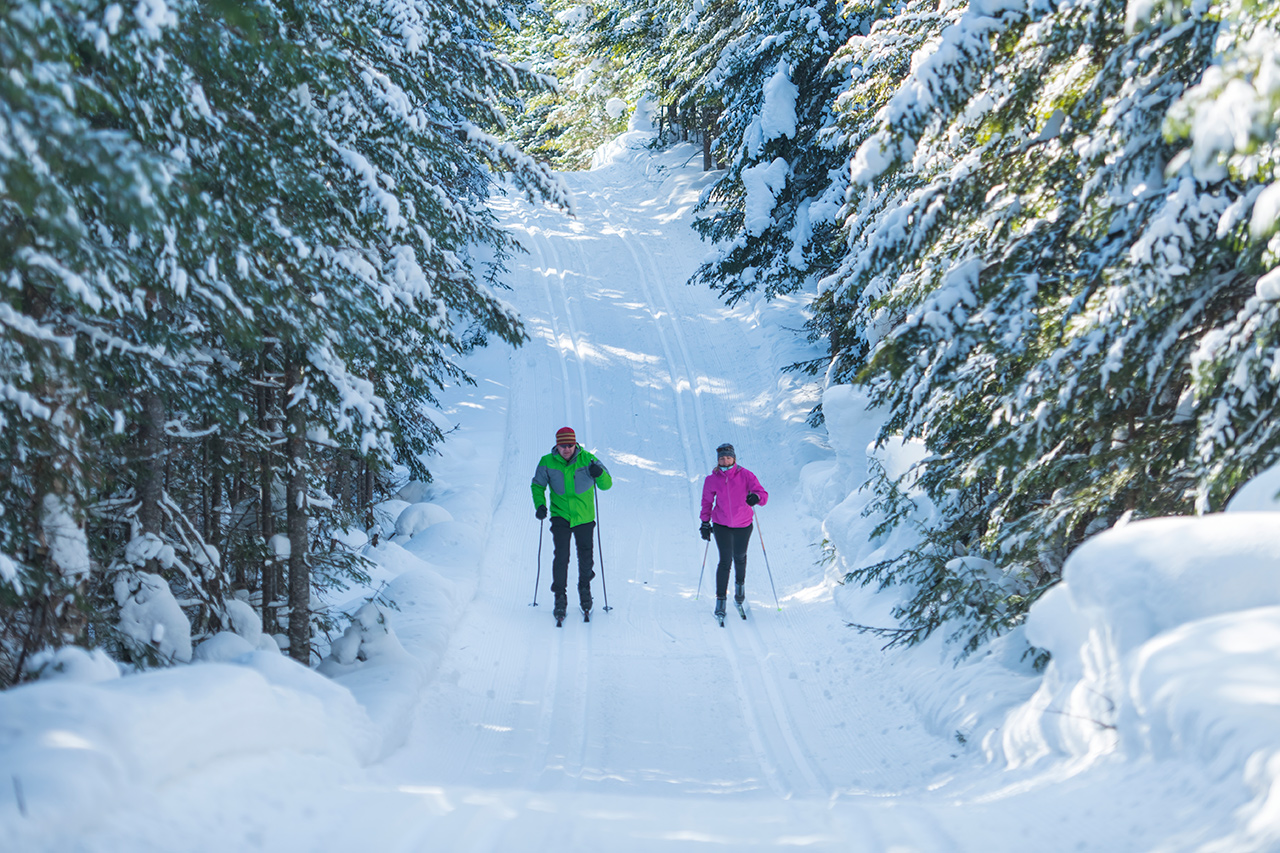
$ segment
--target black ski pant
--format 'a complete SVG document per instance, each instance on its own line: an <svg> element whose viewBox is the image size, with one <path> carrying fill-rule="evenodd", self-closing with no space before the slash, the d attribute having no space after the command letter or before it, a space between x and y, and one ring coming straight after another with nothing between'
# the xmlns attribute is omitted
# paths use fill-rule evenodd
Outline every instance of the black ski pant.
<svg viewBox="0 0 1280 853"><path fill-rule="evenodd" d="M590 582L595 576L593 569L593 545L592 536L596 523L592 521L570 527L567 519L553 515L550 524L553 540L552 579L551 590L558 601L567 596L567 586L570 540L574 540L578 558L578 586L580 602L584 609L589 609L591 604Z"/></svg>
<svg viewBox="0 0 1280 853"><path fill-rule="evenodd" d="M753 525L740 528L731 527L715 523L713 527L713 534L715 538L719 555L716 577L717 599L727 598L728 583L731 562L735 571L735 584L745 584L747 554L747 550Z"/></svg>

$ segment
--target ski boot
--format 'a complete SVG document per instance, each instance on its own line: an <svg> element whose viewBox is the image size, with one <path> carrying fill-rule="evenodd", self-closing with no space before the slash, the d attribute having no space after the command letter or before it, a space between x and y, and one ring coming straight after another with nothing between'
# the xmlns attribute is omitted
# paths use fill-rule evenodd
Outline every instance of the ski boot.
<svg viewBox="0 0 1280 853"><path fill-rule="evenodd" d="M567 597L563 595L557 595L555 599L553 614L556 621L556 626L561 628L567 612Z"/></svg>
<svg viewBox="0 0 1280 853"><path fill-rule="evenodd" d="M727 609L727 602L725 598L717 598L715 610L715 615L721 627L723 627Z"/></svg>
<svg viewBox="0 0 1280 853"><path fill-rule="evenodd" d="M583 615L583 622L590 622L590 615L592 607L592 597L589 589L583 590L580 587L580 604Z"/></svg>
<svg viewBox="0 0 1280 853"><path fill-rule="evenodd" d="M735 584L735 594L734 598L736 607L742 619L746 620L746 613L744 607L744 603L745 597L743 584Z"/></svg>

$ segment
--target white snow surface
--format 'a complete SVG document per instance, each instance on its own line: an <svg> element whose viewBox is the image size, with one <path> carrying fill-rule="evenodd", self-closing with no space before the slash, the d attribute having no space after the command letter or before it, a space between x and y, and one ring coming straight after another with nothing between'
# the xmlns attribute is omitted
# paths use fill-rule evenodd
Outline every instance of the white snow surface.
<svg viewBox="0 0 1280 853"><path fill-rule="evenodd" d="M747 167L742 170L741 177L746 197L744 204L744 227L748 234L759 237L773 224L772 213L776 205L777 198L786 185L789 169L787 161L779 157L770 162Z"/></svg>
<svg viewBox="0 0 1280 853"><path fill-rule="evenodd" d="M766 142L781 137L791 138L795 136L797 125L796 103L799 95L798 88L790 79L790 71L785 61L780 61L774 73L764 85L764 98L759 119L763 138Z"/></svg>
<svg viewBox="0 0 1280 853"><path fill-rule="evenodd" d="M0 693L0 850L27 851L541 851L783 849L834 851L1232 851L1280 849L1280 548L1275 469L1245 488L1227 514L1134 522L1096 536L1071 557L1062 582L1035 605L1027 625L959 663L938 636L910 651L881 651L882 640L852 631L845 623L886 624L894 595L840 584L844 572L912 544L909 531L875 538L862 485L874 465L905 472L921 451L909 442L874 446L879 417L856 388L822 390L826 429L805 425L820 390L777 368L812 354L793 332L803 296L723 307L710 292L683 284L706 252L687 224L707 181L691 145L653 154L635 130L599 154L595 170L564 176L575 194L576 219L508 197L495 207L530 252L513 260L510 295L533 337L522 349L476 352L467 363L478 383L444 390L440 417L459 427L430 466L434 482L410 485L379 508L377 528L340 537L376 561L373 589L348 589L325 603L349 615L351 627L325 648L318 672L271 650L252 609L236 602L229 630L197 645L193 664L120 677L110 660L74 649L39 657L40 680ZM601 495L594 619L555 628L550 615L550 536L533 515L528 479L564 424L609 465L615 485ZM712 620L715 557L696 534L700 484L725 440L770 491L748 554L747 619ZM1030 666L1028 639L1054 656L1043 673ZM824 538L840 548L835 561L823 560Z"/></svg>

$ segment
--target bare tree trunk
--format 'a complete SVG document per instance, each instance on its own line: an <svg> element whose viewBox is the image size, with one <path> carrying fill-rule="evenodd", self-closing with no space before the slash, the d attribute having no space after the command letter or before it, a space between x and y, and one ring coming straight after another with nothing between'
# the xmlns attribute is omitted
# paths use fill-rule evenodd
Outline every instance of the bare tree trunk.
<svg viewBox="0 0 1280 853"><path fill-rule="evenodd" d="M373 529L376 521L373 511L373 499L375 483L375 475L373 466L366 459L362 463L362 503L365 513L366 529ZM371 544L376 547L379 539L376 529L371 538Z"/></svg>
<svg viewBox="0 0 1280 853"><path fill-rule="evenodd" d="M305 398L299 392L303 382L303 367L297 351L290 347L286 361L284 401L286 418L287 523L290 546L288 587L290 610L288 633L291 657L306 665L310 665L310 581L308 533L309 509L307 499L307 459Z"/></svg>
<svg viewBox="0 0 1280 853"><path fill-rule="evenodd" d="M272 488L274 473L272 454L269 445L274 435L272 412L272 395L268 386L267 358L264 352L261 365L258 393L258 406L259 426L264 446L259 455L259 481L260 527L264 548L275 533L275 527L272 502ZM273 559L266 559L261 567L261 601L264 632L274 634L279 630L275 618L274 604L277 597L276 575Z"/></svg>
<svg viewBox="0 0 1280 853"><path fill-rule="evenodd" d="M157 393L150 391L144 394L142 402L142 415L139 432L140 456L136 474L139 502L138 520L142 534L151 533L158 537L162 535L164 519L162 505L164 490L164 431L165 409L163 401Z"/></svg>
<svg viewBox="0 0 1280 853"><path fill-rule="evenodd" d="M224 487L222 457L222 440L212 435L206 442L210 461L207 467L208 490L209 494L204 531L205 540L220 551L223 549L223 524L222 507L224 500L223 493Z"/></svg>
<svg viewBox="0 0 1280 853"><path fill-rule="evenodd" d="M716 166L712 154L713 128L717 117L710 108L704 107L701 111L702 118L700 125L702 132L703 158L703 171L713 170Z"/></svg>

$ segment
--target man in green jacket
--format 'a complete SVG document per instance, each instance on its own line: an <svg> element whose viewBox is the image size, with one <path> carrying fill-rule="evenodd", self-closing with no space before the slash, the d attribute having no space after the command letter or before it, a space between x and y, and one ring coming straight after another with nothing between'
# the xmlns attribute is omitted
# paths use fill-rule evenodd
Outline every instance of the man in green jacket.
<svg viewBox="0 0 1280 853"><path fill-rule="evenodd" d="M558 621L564 618L567 607L567 579L570 539L575 540L578 557L578 590L583 613L589 613L592 605L590 582L594 577L592 535L595 525L594 489L608 490L612 484L611 475L597 457L577 444L574 431L567 426L556 432L556 447L540 459L531 484L536 518L546 519L548 512L546 492L550 488L550 511L553 542L552 579L551 589L555 597L554 614Z"/></svg>

